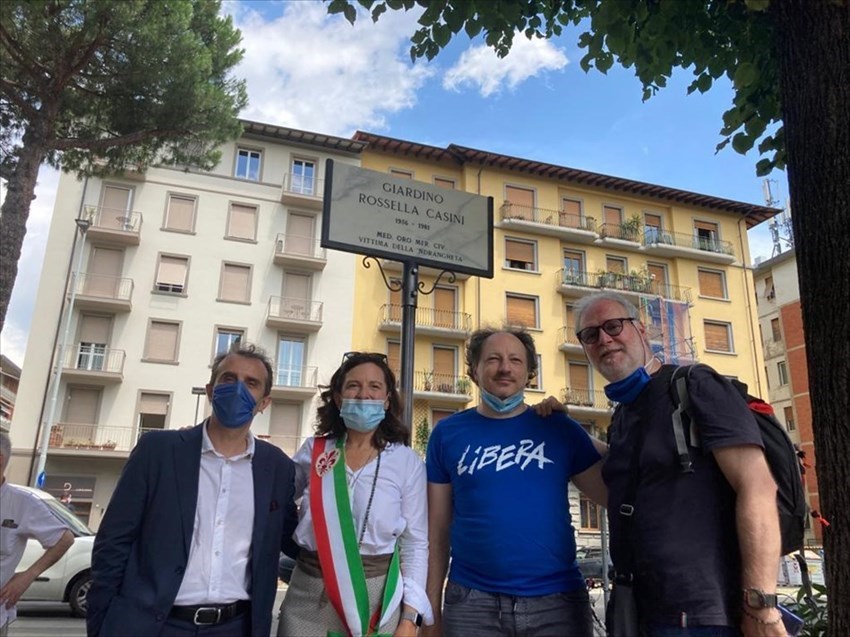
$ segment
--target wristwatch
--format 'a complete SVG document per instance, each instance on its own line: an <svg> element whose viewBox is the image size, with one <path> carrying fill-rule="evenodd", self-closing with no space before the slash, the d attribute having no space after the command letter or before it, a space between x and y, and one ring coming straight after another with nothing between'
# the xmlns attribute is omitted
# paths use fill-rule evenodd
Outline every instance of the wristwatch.
<svg viewBox="0 0 850 637"><path fill-rule="evenodd" d="M756 588L748 588L743 590L743 598L744 604L750 608L755 609L776 608L778 605L778 599L776 594L767 593L760 589Z"/></svg>
<svg viewBox="0 0 850 637"><path fill-rule="evenodd" d="M423 619L423 617L420 613L413 611L406 611L401 614L400 620L407 620L413 622L417 628L421 627Z"/></svg>

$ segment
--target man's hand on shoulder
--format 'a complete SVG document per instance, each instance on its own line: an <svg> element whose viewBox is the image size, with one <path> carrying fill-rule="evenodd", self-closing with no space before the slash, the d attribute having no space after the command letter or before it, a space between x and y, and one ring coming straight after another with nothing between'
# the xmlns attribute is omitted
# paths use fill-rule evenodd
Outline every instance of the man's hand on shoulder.
<svg viewBox="0 0 850 637"><path fill-rule="evenodd" d="M555 412L559 412L566 415L567 411L566 406L553 396L549 396L542 401L531 406L531 407L538 416L545 418L551 415Z"/></svg>

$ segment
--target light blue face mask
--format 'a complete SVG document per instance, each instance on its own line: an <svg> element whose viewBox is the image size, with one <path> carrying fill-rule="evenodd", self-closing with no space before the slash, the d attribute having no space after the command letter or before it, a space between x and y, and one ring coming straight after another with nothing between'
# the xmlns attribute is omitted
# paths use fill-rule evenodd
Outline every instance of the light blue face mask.
<svg viewBox="0 0 850 637"><path fill-rule="evenodd" d="M348 429L366 433L373 431L378 427L385 417L385 401L378 399L349 399L343 398L340 410L340 415Z"/></svg>
<svg viewBox="0 0 850 637"><path fill-rule="evenodd" d="M635 370L628 376L618 381L606 385L604 389L606 396L611 400L616 402L628 404L634 402L638 396L650 381L651 378L645 366Z"/></svg>
<svg viewBox="0 0 850 637"><path fill-rule="evenodd" d="M492 394L481 388L482 401L493 411L500 414L509 413L518 407L524 401L524 389L512 395L502 399Z"/></svg>

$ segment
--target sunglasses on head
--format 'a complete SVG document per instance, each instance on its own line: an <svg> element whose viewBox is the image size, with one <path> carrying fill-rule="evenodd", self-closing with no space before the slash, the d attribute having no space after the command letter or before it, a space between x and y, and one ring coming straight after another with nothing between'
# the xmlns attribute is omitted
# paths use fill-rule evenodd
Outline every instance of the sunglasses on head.
<svg viewBox="0 0 850 637"><path fill-rule="evenodd" d="M365 362L381 362L387 365L388 359L386 354L375 352L370 352L350 351L343 354L342 364L351 359L356 359Z"/></svg>
<svg viewBox="0 0 850 637"><path fill-rule="evenodd" d="M599 326L592 326L586 327L575 333L580 342L585 345L592 345L597 343L599 339L600 330L613 337L618 335L622 332L625 321L632 322L637 319L628 317L616 318L609 319Z"/></svg>

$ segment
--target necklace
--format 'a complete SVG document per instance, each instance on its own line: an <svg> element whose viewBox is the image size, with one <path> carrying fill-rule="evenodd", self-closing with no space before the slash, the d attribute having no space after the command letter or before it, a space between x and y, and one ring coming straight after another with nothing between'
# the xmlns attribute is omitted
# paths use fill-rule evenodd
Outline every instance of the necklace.
<svg viewBox="0 0 850 637"><path fill-rule="evenodd" d="M371 450L364 464L358 470L354 471L349 469L349 472L347 472L347 481L349 488L352 488L358 480L360 476L371 461L372 457L372 452Z"/></svg>
<svg viewBox="0 0 850 637"><path fill-rule="evenodd" d="M376 461L376 469L373 478L370 494L365 512L364 518L359 537L358 544L358 552L361 547L369 517L375 492L378 475L380 469L381 451L379 449Z"/></svg>

